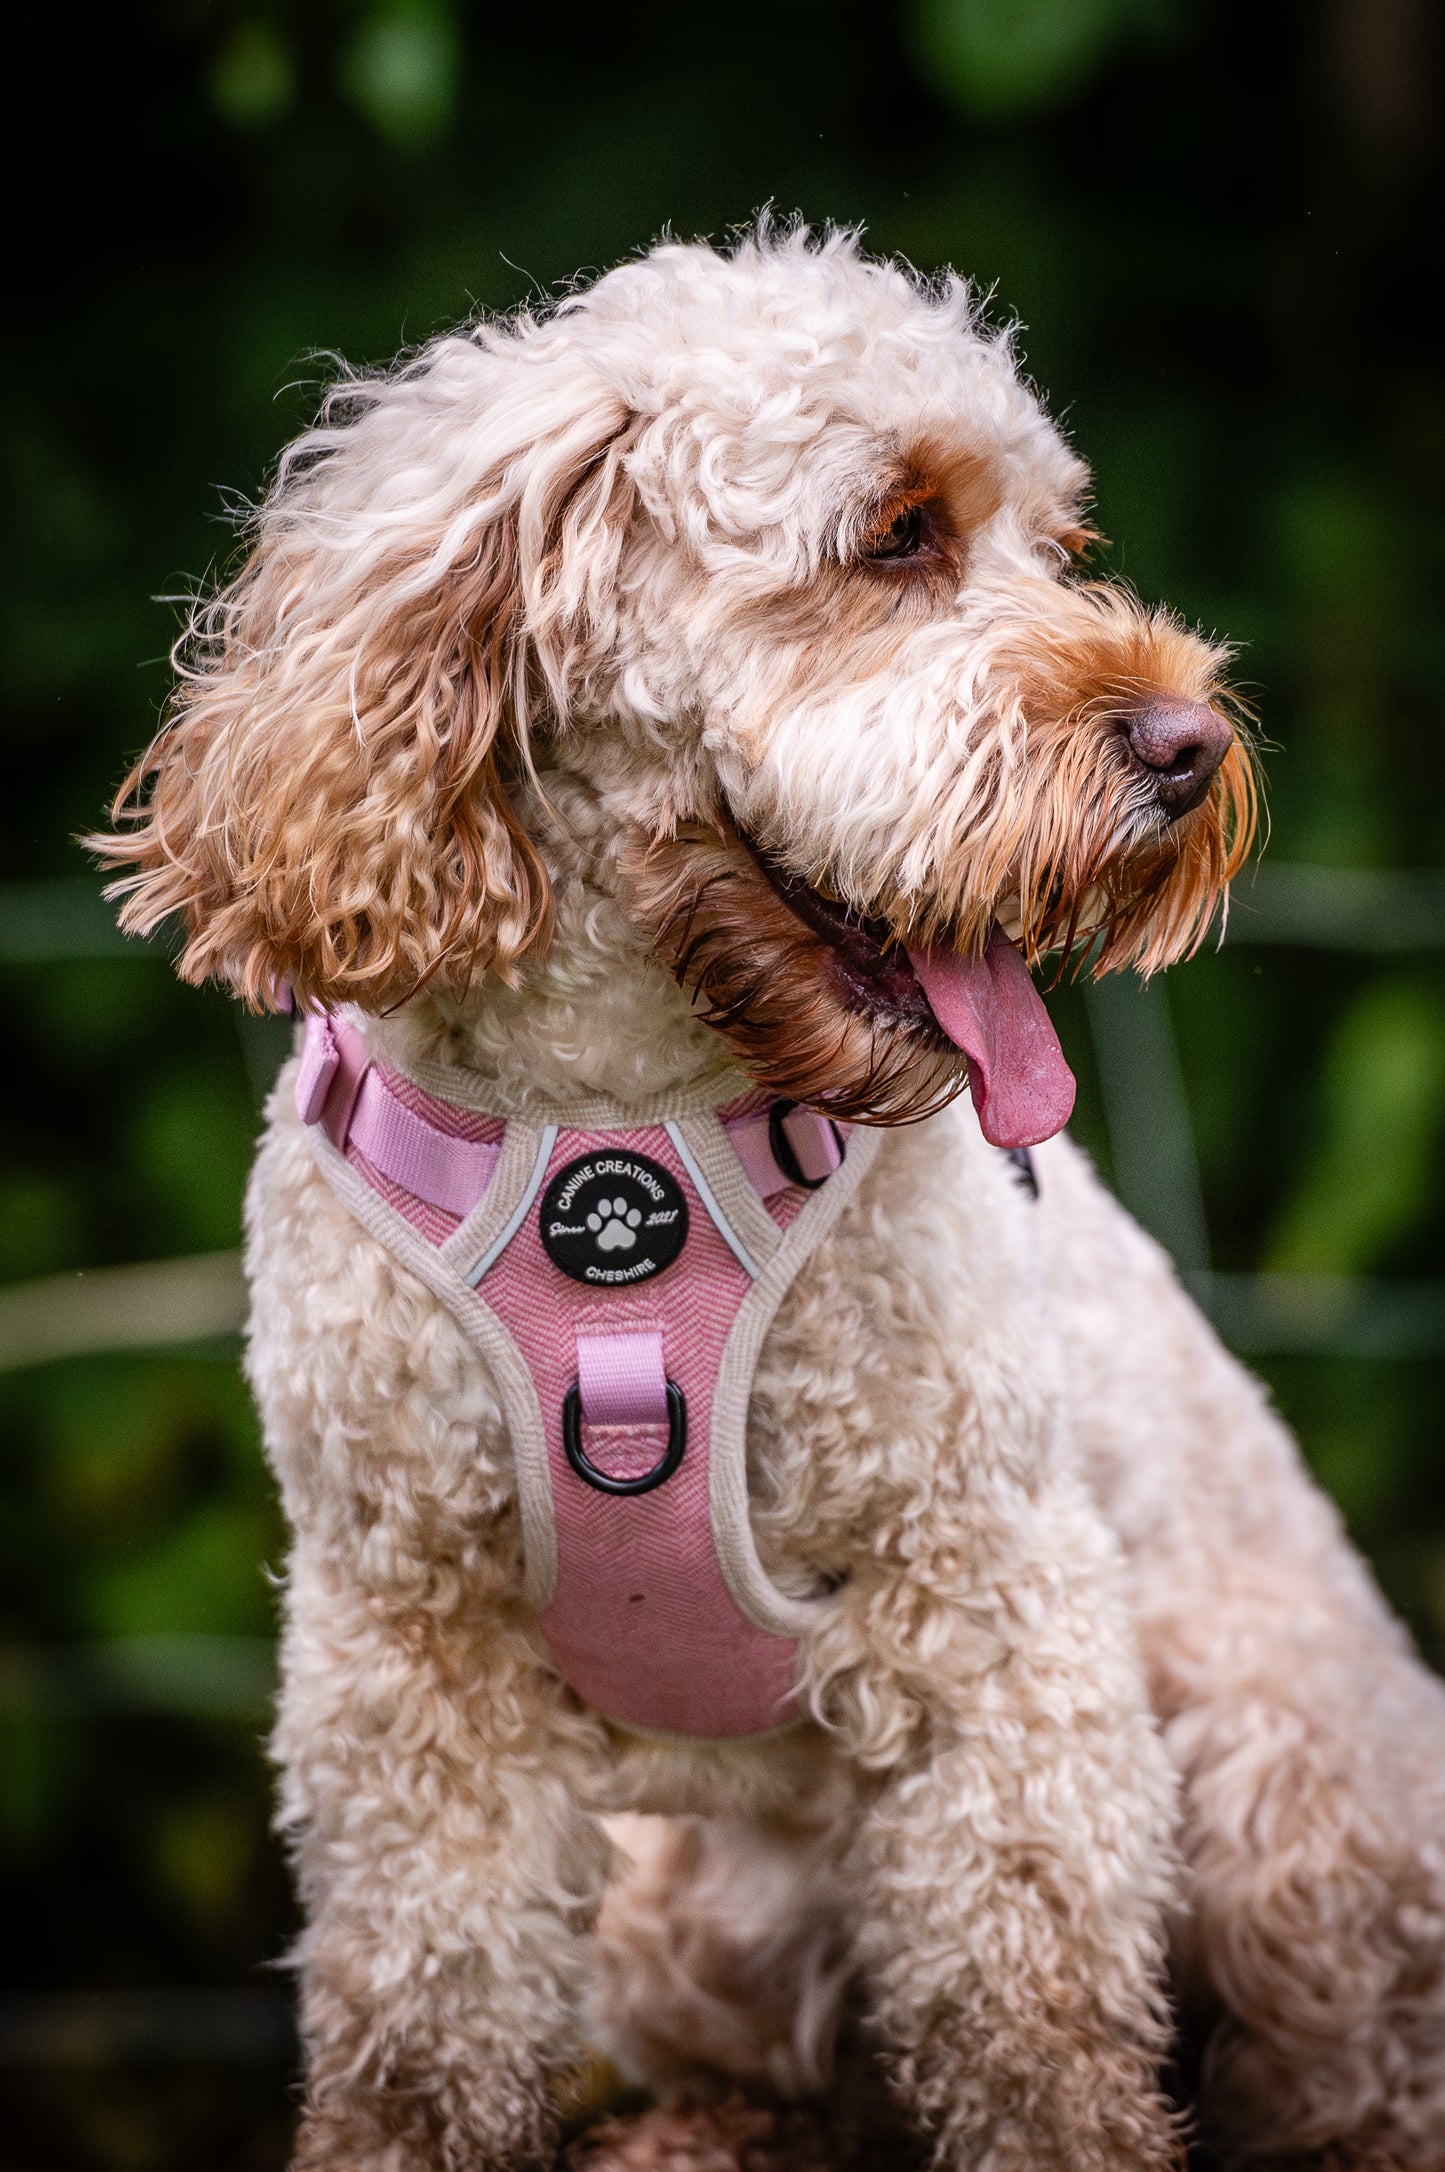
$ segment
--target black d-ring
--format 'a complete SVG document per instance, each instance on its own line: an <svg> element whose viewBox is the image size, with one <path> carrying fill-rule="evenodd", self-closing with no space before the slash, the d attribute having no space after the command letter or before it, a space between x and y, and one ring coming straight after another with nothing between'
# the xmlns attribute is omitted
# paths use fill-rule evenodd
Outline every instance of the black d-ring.
<svg viewBox="0 0 1445 2172"><path fill-rule="evenodd" d="M771 1103L768 1114L769 1140L774 1161L790 1183L809 1191L820 1189L832 1171L816 1179L809 1179L804 1173L784 1128L785 1118L801 1105L794 1100L778 1099ZM840 1165L846 1157L846 1144L837 1122L827 1119L838 1149Z"/></svg>
<svg viewBox="0 0 1445 2172"><path fill-rule="evenodd" d="M668 1442L661 1459L649 1470L634 1478L617 1478L604 1473L591 1462L582 1446L580 1390L576 1382L567 1390L562 1407L562 1432L564 1448L570 1465L585 1482L603 1493L625 1496L640 1495L655 1489L667 1480L681 1463L686 1445L686 1403L682 1391L670 1378L665 1382L668 1413Z"/></svg>

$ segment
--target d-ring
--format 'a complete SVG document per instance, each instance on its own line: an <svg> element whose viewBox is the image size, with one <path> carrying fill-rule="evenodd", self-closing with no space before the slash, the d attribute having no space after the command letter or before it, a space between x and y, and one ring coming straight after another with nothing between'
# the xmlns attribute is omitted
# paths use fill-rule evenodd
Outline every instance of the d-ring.
<svg viewBox="0 0 1445 2172"><path fill-rule="evenodd" d="M625 1496L645 1494L664 1483L678 1467L684 1455L687 1428L686 1403L682 1391L670 1378L665 1381L668 1416L668 1442L661 1459L649 1470L634 1478L616 1478L600 1470L590 1461L582 1445L580 1391L576 1382L567 1390L562 1407L562 1438L568 1463L585 1482L603 1493Z"/></svg>
<svg viewBox="0 0 1445 2172"><path fill-rule="evenodd" d="M778 1099L770 1104L768 1115L769 1141L774 1160L789 1183L809 1191L817 1190L828 1181L829 1171L817 1179L809 1179L804 1173L784 1128L785 1120L800 1104L794 1100ZM837 1122L826 1118L838 1150L840 1167L846 1156L846 1143Z"/></svg>

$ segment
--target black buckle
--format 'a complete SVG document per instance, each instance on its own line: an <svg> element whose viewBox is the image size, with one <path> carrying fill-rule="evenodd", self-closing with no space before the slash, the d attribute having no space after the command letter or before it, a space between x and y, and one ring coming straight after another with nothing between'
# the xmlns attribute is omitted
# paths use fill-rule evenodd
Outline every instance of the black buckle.
<svg viewBox="0 0 1445 2172"><path fill-rule="evenodd" d="M610 1495L631 1496L647 1493L664 1483L680 1465L686 1445L686 1403L682 1391L670 1378L665 1382L668 1411L668 1444L660 1460L649 1470L634 1478L616 1478L602 1472L589 1460L582 1445L580 1391L576 1382L567 1390L562 1407L562 1437L567 1460L579 1477L597 1490Z"/></svg>
<svg viewBox="0 0 1445 2172"><path fill-rule="evenodd" d="M801 1105L794 1100L778 1099L771 1103L768 1114L769 1140L771 1151L775 1162L789 1183L809 1191L820 1189L834 1171L816 1179L807 1179L798 1161L796 1153L784 1129L785 1118ZM836 1121L829 1118L828 1123L838 1149L841 1164L846 1157L846 1143Z"/></svg>

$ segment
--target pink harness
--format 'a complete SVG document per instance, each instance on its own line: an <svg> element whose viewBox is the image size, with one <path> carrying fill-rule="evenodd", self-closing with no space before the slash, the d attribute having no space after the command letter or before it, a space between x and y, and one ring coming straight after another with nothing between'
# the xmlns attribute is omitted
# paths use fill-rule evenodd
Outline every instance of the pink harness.
<svg viewBox="0 0 1445 2172"><path fill-rule="evenodd" d="M496 1119L371 1061L359 1030L335 1016L308 1019L295 1096L325 1174L361 1221L446 1304L488 1361L516 1455L527 1593L563 1678L588 1705L629 1729L697 1737L743 1736L787 1723L794 1715L796 1645L820 1604L779 1590L761 1568L750 1523L745 1434L753 1374L765 1331L801 1264L837 1218L870 1162L878 1139L755 1092L722 1113L698 1101L646 1120L570 1126Z"/></svg>

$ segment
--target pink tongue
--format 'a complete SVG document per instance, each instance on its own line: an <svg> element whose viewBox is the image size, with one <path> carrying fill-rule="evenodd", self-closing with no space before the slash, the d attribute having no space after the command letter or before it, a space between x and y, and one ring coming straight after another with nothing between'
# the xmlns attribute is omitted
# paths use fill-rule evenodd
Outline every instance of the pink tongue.
<svg viewBox="0 0 1445 2172"><path fill-rule="evenodd" d="M907 953L940 1028L968 1058L970 1089L984 1135L995 1146L1011 1148L1041 1143L1062 1129L1072 1112L1076 1087L1044 1005L1014 944L995 926L983 956L965 957L945 947Z"/></svg>

